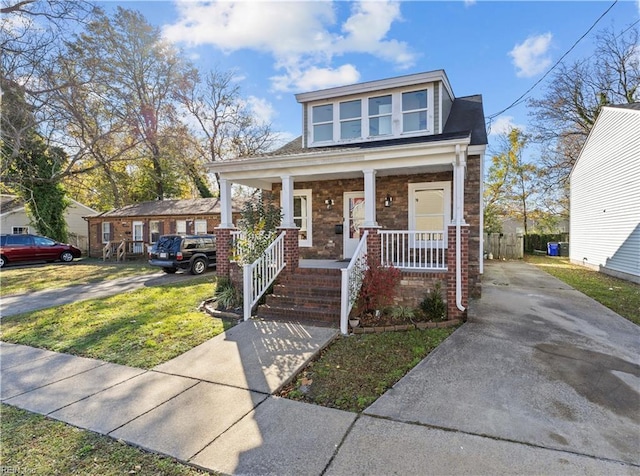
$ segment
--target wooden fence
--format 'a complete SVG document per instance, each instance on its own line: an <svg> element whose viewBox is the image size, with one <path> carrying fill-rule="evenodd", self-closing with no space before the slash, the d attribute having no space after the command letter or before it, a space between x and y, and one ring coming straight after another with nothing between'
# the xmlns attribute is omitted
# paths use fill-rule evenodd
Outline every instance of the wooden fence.
<svg viewBox="0 0 640 476"><path fill-rule="evenodd" d="M524 255L524 237L522 234L510 233L496 233L488 234L484 233L484 257L487 259L522 259Z"/></svg>

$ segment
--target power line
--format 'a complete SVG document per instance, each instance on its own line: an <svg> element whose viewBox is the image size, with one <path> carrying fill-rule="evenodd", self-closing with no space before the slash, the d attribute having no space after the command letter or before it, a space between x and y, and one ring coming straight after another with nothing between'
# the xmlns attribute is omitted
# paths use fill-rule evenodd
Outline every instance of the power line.
<svg viewBox="0 0 640 476"><path fill-rule="evenodd" d="M561 57L551 68L547 70L539 80L517 99L504 109L487 117L489 121L500 115L519 104L525 99L527 95L543 81L563 60L578 44L578 43L584 39L618 2L618 0L614 0L614 2L609 6L605 12L601 14L589 28Z"/></svg>

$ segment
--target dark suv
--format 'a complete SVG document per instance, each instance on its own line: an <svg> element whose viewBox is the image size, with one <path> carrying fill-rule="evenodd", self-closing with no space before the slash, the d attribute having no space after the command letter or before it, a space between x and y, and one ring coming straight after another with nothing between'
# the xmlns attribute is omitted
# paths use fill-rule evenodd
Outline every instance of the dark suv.
<svg viewBox="0 0 640 476"><path fill-rule="evenodd" d="M164 235L159 237L158 242L151 247L149 254L149 264L153 266L157 266L161 267L165 273L174 273L179 269L189 270L190 273L196 275L202 274L207 268L216 264L216 239L215 235Z"/></svg>
<svg viewBox="0 0 640 476"><path fill-rule="evenodd" d="M0 267L4 267L7 263L37 261L43 261L52 262L58 260L65 262L70 262L81 256L81 250L72 245L59 243L52 239L42 236L27 234L2 234L0 237Z"/></svg>

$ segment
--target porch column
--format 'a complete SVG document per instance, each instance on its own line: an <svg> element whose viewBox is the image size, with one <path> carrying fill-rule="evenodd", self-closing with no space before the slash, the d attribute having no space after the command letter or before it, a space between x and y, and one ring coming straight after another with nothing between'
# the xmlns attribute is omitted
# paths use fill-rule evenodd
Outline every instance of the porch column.
<svg viewBox="0 0 640 476"><path fill-rule="evenodd" d="M282 228L296 228L293 212L294 204L293 194L294 186L294 182L292 176L281 176L282 184L282 189L281 206L283 215L281 225Z"/></svg>
<svg viewBox="0 0 640 476"><path fill-rule="evenodd" d="M219 180L219 186L221 218L219 228L234 228L232 216L232 212L231 183L227 179L221 178Z"/></svg>
<svg viewBox="0 0 640 476"><path fill-rule="evenodd" d="M447 300L447 315L449 320L454 319L466 320L466 311L463 312L459 310L456 304L456 285L457 279L456 274L457 270L456 251L456 226L451 224L448 229L447 268L447 288L446 292ZM468 263L469 225L462 225L460 228L460 249L461 257L460 261L461 281L461 305L467 309L469 288L468 283Z"/></svg>
<svg viewBox="0 0 640 476"><path fill-rule="evenodd" d="M453 165L453 213L452 222L455 223L465 224L464 213L464 184L466 168L466 156L464 150L463 152L458 144L456 147L456 159Z"/></svg>
<svg viewBox="0 0 640 476"><path fill-rule="evenodd" d="M231 195L231 184L227 179L219 178L220 221L220 225L215 228L216 242L216 272L218 277L230 278L230 262L232 255L232 233L235 229L232 218Z"/></svg>
<svg viewBox="0 0 640 476"><path fill-rule="evenodd" d="M378 226L376 219L376 170L371 169L363 170L364 176L364 184L365 206L365 220L362 226L365 228Z"/></svg>

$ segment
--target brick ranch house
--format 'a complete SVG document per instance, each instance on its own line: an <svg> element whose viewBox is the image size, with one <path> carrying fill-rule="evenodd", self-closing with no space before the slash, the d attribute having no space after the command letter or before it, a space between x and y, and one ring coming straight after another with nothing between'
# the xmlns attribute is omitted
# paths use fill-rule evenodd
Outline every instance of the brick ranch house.
<svg viewBox="0 0 640 476"><path fill-rule="evenodd" d="M235 227L231 213L231 184L236 183L273 192L279 200L283 215L279 241L283 256L274 294L258 311L258 316L321 319L340 324L342 331L347 332L346 317L354 300L352 289L365 255L379 263L391 263L403 271L398 303L415 306L438 280L445 290L449 319L464 318L469 295L480 295L482 208L481 184L487 139L481 95L455 98L445 71L428 72L299 94L295 97L302 107L303 135L275 152L211 165L209 171L218 173L220 178L221 223L216 229L218 248L218 276L233 275L233 266L229 261ZM273 278L263 264L257 263L244 271L245 319L251 314L260 287ZM302 294L301 288L316 288L326 291L325 295ZM274 255L265 259L271 269L280 258ZM329 294L330 283L339 283L337 293Z"/></svg>
<svg viewBox="0 0 640 476"><path fill-rule="evenodd" d="M214 234L216 227L220 225L220 204L218 198L202 198L198 199L150 201L134 204L83 218L88 221L89 235L89 256L117 259L119 246L124 252L124 258L142 257L146 255L148 246L154 244L162 234ZM239 216L234 209L234 216Z"/></svg>

